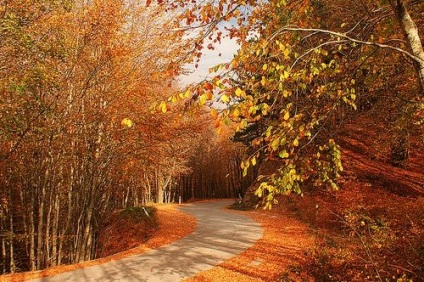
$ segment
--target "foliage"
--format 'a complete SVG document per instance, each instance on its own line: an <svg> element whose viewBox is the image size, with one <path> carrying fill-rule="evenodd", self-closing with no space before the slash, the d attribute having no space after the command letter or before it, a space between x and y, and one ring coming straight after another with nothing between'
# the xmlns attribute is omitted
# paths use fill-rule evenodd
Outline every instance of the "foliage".
<svg viewBox="0 0 424 282"><path fill-rule="evenodd" d="M347 211L344 216L344 223L350 236L357 236L361 238L368 238L371 240L368 242L363 242L370 246L380 248L382 244L389 243L394 238L394 234L390 228L390 224L386 220L382 218L374 218L369 215L364 211Z"/></svg>
<svg viewBox="0 0 424 282"><path fill-rule="evenodd" d="M173 86L186 61L187 54L183 45L190 41L182 38L182 33L173 29L171 13L157 8L148 8L138 1L79 1L8 1L0 3L0 228L0 239L2 248L0 262L0 273L41 269L62 264L78 262L95 258L98 232L103 220L114 210L152 201L165 201L164 190L168 191L167 201L175 200L178 177L189 170L188 163L191 156L191 142L201 129L192 118L182 117L176 110L157 115L151 106L157 99L164 99L176 91Z"/></svg>
<svg viewBox="0 0 424 282"><path fill-rule="evenodd" d="M237 155L240 150L230 146L220 151L220 167L226 159L231 163L217 181L216 174L209 173L205 182L204 172L211 170L206 165L194 172L191 168L198 153L204 152L214 141L201 138L202 133L208 132L210 120L203 111L193 112L191 116L181 114L185 106L157 102L165 99L177 91L177 77L184 71L183 66L190 60L191 50L187 46L193 44L187 31L175 29L176 11L163 9L159 6L146 7L145 2L113 0L99 1L46 1L4 1L0 3L0 231L0 273L6 273L27 270L37 270L68 263L75 263L95 258L99 231L102 223L114 210L154 202L175 202L181 197L185 200L199 190L203 197L214 193L222 197L238 193L240 187L233 184L240 178L233 167L240 165ZM191 176L200 183L213 183L216 192L203 191L205 187L187 186ZM181 97L188 103L190 96ZM214 152L209 151L209 160Z"/></svg>
<svg viewBox="0 0 424 282"><path fill-rule="evenodd" d="M396 44L405 35L418 30L413 28L409 30L402 25L402 20L405 15L409 16L403 1L385 3L377 1L347 1L340 5L331 1L222 1L210 1L206 6L196 1L185 4L182 0L168 8L179 6L185 9L176 23L181 28L194 28L197 24L206 28L200 31L195 46L196 61L202 54L202 43L206 41L219 42L225 34L218 24L223 21L230 21L224 29L230 38L236 37L241 47L232 61L218 66L210 70L214 77L170 99L175 102L188 93L201 105L215 101L227 106L218 116L217 111L211 112L219 125L232 123L239 136L247 136L253 153L240 165L245 172L261 160L283 159L283 164L278 172L266 179L257 191L258 195L266 197L268 207L272 204L275 194L295 192L301 194L301 187L307 183L317 186L329 186L337 190L337 179L343 169L340 159L340 150L336 143L337 131L355 112L375 103L380 94L389 95L389 101L381 112L388 116L395 112L399 117L392 126L394 151L404 158L408 156L408 143L399 141L412 130L411 121L413 116L420 116L421 90L422 81L416 71L408 67L409 62L422 64L421 53L409 50L404 44ZM404 75L417 78L416 88L411 91L403 89L395 93L386 87L389 81L395 79L393 86L401 85L397 78ZM381 59L388 55L392 57L397 67ZM401 26L396 26L390 18L392 10ZM252 127L256 123L257 135L246 134ZM406 72L399 75L399 63ZM233 18L238 24L231 24ZM391 112L386 106L391 105ZM396 13L401 8L402 13Z"/></svg>
<svg viewBox="0 0 424 282"><path fill-rule="evenodd" d="M218 135L211 123L215 122L210 117L209 111L206 114L196 120L203 125L202 135L197 137L192 146L193 154L189 161L190 173L183 175L180 179L180 184L183 200L192 199L217 198L236 198L245 194L246 190L251 184L256 177L257 169L250 170L247 176L243 178L240 168L240 164L244 155L245 147L230 140L231 134L231 130L224 130Z"/></svg>

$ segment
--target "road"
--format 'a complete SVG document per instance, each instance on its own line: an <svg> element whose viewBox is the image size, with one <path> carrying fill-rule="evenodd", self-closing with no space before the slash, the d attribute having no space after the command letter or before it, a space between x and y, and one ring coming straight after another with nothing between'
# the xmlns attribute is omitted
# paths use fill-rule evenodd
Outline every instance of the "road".
<svg viewBox="0 0 424 282"><path fill-rule="evenodd" d="M251 246L262 237L262 229L259 224L246 216L226 211L223 208L233 203L233 200L220 200L218 201L190 204L183 206L181 210L196 217L197 221L197 229L190 235L169 245L125 258L56 275L33 280L46 282L67 281L145 281L154 282L179 281L193 276L197 273L211 268L230 258L239 254Z"/></svg>

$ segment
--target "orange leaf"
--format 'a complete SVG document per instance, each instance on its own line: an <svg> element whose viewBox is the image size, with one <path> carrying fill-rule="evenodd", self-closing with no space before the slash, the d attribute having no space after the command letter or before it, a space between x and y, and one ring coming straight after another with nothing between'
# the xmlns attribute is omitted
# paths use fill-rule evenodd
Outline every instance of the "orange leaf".
<svg viewBox="0 0 424 282"><path fill-rule="evenodd" d="M204 86L205 89L208 90L212 90L213 89L213 85L207 82L206 82Z"/></svg>
<svg viewBox="0 0 424 282"><path fill-rule="evenodd" d="M218 118L218 113L216 109L212 108L210 113L213 118L216 119Z"/></svg>

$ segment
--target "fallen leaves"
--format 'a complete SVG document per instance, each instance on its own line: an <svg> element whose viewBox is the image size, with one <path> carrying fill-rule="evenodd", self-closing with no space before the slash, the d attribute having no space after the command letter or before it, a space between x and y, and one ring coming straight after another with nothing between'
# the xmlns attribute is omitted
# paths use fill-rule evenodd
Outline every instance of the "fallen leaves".
<svg viewBox="0 0 424 282"><path fill-rule="evenodd" d="M175 205L157 205L158 210L159 224L159 229L155 236L146 243L147 247L152 248L157 248L161 246L169 244L182 238L193 232L196 228L197 225L194 217L181 212L177 210Z"/></svg>
<svg viewBox="0 0 424 282"><path fill-rule="evenodd" d="M279 281L282 274L286 272L288 268L301 264L304 260L304 250L314 244L314 238L310 233L306 225L288 216L283 207L279 207L269 211L260 210L256 211L242 212L261 224L264 229L264 236L259 240L250 248L241 254L224 262L210 270L202 272L192 278L185 280L185 282L228 281L248 282L265 281Z"/></svg>

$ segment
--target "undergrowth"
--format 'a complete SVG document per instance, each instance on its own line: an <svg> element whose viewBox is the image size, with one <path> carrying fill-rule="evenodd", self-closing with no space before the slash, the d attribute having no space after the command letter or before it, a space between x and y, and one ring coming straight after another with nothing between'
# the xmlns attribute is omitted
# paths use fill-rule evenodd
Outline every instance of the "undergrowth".
<svg viewBox="0 0 424 282"><path fill-rule="evenodd" d="M238 201L228 207L229 209L245 211L251 210L255 209L255 205L253 205L250 203L248 202Z"/></svg>
<svg viewBox="0 0 424 282"><path fill-rule="evenodd" d="M97 258L108 256L119 252L128 250L145 242L157 231L159 226L157 214L157 208L149 206L145 206L143 207L129 207L115 214L108 219L106 224L103 227L100 233L97 250Z"/></svg>
<svg viewBox="0 0 424 282"><path fill-rule="evenodd" d="M401 282L412 281L424 281L424 199L400 197L379 189L358 187L332 194L310 194L301 199L293 197L281 201L292 210L294 215L302 221L308 224L315 234L316 242L314 247L306 251L306 262L301 267L316 281L395 281Z"/></svg>
<svg viewBox="0 0 424 282"><path fill-rule="evenodd" d="M120 217L123 219L129 219L133 221L134 223L138 223L142 221L146 221L151 222L157 227L157 221L156 216L157 210L155 207L149 206L142 206L140 207L129 207L125 209L120 212Z"/></svg>

